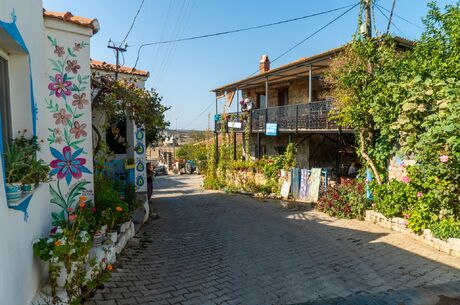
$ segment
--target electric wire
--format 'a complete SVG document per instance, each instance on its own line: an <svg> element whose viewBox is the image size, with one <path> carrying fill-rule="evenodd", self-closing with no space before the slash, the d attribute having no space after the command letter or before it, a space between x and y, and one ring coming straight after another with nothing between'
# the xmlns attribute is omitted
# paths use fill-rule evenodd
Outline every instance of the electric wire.
<svg viewBox="0 0 460 305"><path fill-rule="evenodd" d="M393 21L390 21L390 18L380 9L381 8L377 6L378 11L396 28L404 38L405 38L409 37L403 32L400 29Z"/></svg>
<svg viewBox="0 0 460 305"><path fill-rule="evenodd" d="M141 10L145 1L146 0L141 0L141 2L137 11L133 19L129 29L124 38L120 44L119 46L121 47L124 44L128 38L133 28Z"/></svg>
<svg viewBox="0 0 460 305"><path fill-rule="evenodd" d="M271 63L275 62L299 46L307 41L335 22L359 5L359 3L356 3L351 7L347 10L336 17L321 27L317 30L288 49L271 61ZM259 72L259 70L255 71L255 72L248 76L249 77Z"/></svg>
<svg viewBox="0 0 460 305"><path fill-rule="evenodd" d="M423 30L425 29L421 26L401 16L395 13L394 12L394 16L406 22L407 23L412 25L418 28L419 29ZM379 8L384 10L390 13L390 10L378 4L376 6Z"/></svg>
<svg viewBox="0 0 460 305"><path fill-rule="evenodd" d="M289 19L275 22L256 26L249 27L226 31L209 34L188 37L174 40L160 41L148 43L141 44L138 49L138 52L134 67L136 67L139 60L141 50L147 46L165 44L169 44L174 42L178 42L187 41L206 38L218 36L231 34L239 32L249 31L251 30L274 26L287 23L323 15L351 7L354 7L358 4L353 4L345 6L329 10L303 16Z"/></svg>

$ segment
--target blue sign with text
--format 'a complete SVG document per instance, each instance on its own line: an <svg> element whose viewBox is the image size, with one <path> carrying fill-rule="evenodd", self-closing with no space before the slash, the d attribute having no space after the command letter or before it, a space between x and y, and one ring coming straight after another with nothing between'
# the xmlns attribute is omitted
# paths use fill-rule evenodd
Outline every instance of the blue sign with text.
<svg viewBox="0 0 460 305"><path fill-rule="evenodd" d="M277 136L277 123L266 123L266 130L265 134L268 136Z"/></svg>

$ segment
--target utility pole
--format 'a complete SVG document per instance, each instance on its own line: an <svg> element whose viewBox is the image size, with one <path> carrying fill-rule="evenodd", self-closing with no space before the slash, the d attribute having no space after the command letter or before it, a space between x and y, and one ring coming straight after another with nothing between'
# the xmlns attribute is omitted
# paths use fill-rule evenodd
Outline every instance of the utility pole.
<svg viewBox="0 0 460 305"><path fill-rule="evenodd" d="M127 50L128 45L126 43L124 47L119 46L117 47L114 42L113 43L111 39L109 39L107 48L115 50L116 54L116 65L115 76L115 80L119 79L118 78L119 62L119 57L120 53L126 52Z"/></svg>
<svg viewBox="0 0 460 305"><path fill-rule="evenodd" d="M364 1L365 19L365 27L366 31L365 36L367 38L372 38L372 0L362 0Z"/></svg>

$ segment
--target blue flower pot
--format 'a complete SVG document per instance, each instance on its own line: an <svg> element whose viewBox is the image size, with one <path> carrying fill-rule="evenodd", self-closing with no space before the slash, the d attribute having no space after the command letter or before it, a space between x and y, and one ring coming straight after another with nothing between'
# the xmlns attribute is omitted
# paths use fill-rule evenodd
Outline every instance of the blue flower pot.
<svg viewBox="0 0 460 305"><path fill-rule="evenodd" d="M35 186L32 184L23 184L21 187L21 189L24 194L28 194L32 192L34 190Z"/></svg>
<svg viewBox="0 0 460 305"><path fill-rule="evenodd" d="M9 204L14 203L20 200L22 196L21 184L19 183L7 183L6 186L6 191L7 199Z"/></svg>

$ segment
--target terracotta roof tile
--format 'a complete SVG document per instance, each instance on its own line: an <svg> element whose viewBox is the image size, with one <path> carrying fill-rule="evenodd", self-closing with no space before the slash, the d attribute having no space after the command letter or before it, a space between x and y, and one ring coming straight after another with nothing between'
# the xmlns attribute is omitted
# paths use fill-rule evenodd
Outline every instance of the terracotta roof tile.
<svg viewBox="0 0 460 305"><path fill-rule="evenodd" d="M78 25L92 29L94 34L98 32L100 28L99 23L97 19L93 19L76 16L75 16L70 12L54 12L43 9L43 15L44 17L53 18L61 20Z"/></svg>
<svg viewBox="0 0 460 305"><path fill-rule="evenodd" d="M115 72L116 70L116 65L107 63L103 61L91 60L91 61L90 65L92 69ZM123 66L119 66L118 71L120 73L121 73L140 76L145 77L149 77L149 73L148 71L138 70L134 68Z"/></svg>

